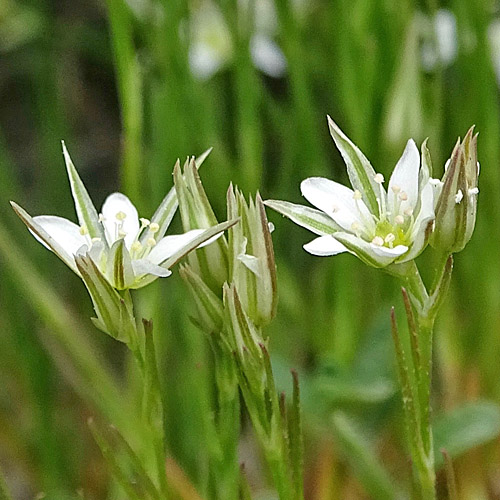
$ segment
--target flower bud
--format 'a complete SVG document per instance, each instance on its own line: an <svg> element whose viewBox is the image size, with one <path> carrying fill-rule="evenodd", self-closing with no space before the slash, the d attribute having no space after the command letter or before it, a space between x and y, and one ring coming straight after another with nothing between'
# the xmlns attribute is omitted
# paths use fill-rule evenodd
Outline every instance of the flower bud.
<svg viewBox="0 0 500 500"><path fill-rule="evenodd" d="M458 141L447 164L442 180L442 187L435 211L435 227L430 242L433 247L449 254L461 251L471 238L475 225L477 204L479 165L477 161L477 134L473 135L473 127L471 127L462 142Z"/></svg>
<svg viewBox="0 0 500 500"><path fill-rule="evenodd" d="M215 294L210 289L197 273L195 273L189 265L181 265L179 271L180 275L187 285L189 290L195 301L198 315L195 320L200 329L209 335L220 332L222 330L224 314L222 300Z"/></svg>
<svg viewBox="0 0 500 500"><path fill-rule="evenodd" d="M264 355L262 347L265 344L259 331L246 313L242 306L238 291L234 284L229 285L226 283L223 288L223 297L225 317L224 322L226 339L228 344L234 353L237 363L249 387L254 394L261 394L264 390L266 382L266 375Z"/></svg>
<svg viewBox="0 0 500 500"><path fill-rule="evenodd" d="M230 279L236 287L244 309L254 324L258 327L264 326L270 322L276 313L277 299L276 270L273 248L269 225L262 200L259 194L247 203L240 191L231 185L228 190L227 197L227 203L228 217L234 218L241 217L240 223L232 227L228 232L230 268Z"/></svg>
<svg viewBox="0 0 500 500"><path fill-rule="evenodd" d="M195 161L192 159L185 162L183 174L178 162L174 169L174 180L183 227L185 231L201 228L208 228L218 223L212 208L209 202L199 177ZM223 283L227 280L228 268L227 241L223 235L214 243L189 255L188 261L194 272L198 274L214 293L219 294Z"/></svg>

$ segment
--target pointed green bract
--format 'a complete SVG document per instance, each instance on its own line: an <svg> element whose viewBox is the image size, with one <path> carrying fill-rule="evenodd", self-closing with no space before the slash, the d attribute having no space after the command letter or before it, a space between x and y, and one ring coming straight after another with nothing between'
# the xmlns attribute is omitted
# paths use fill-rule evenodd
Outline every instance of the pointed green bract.
<svg viewBox="0 0 500 500"><path fill-rule="evenodd" d="M64 142L62 142L63 152L72 193L73 198L78 219L81 226L86 229L92 238L100 238L106 246L106 239L103 228L99 221L98 213L84 185L79 176L67 150Z"/></svg>
<svg viewBox="0 0 500 500"><path fill-rule="evenodd" d="M322 211L305 206L284 201L276 200L265 200L264 204L288 218L297 224L321 236L324 235L330 235L341 229L333 220Z"/></svg>
<svg viewBox="0 0 500 500"><path fill-rule="evenodd" d="M370 162L354 143L348 138L331 118L327 116L330 133L346 164L349 178L354 189L360 191L365 202L373 213L378 212L377 195L379 188L374 179L376 174Z"/></svg>

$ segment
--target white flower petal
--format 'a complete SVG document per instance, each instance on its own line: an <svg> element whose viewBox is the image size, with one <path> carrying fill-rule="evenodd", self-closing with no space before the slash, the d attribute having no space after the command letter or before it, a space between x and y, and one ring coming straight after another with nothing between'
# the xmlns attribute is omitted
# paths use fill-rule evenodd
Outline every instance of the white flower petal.
<svg viewBox="0 0 500 500"><path fill-rule="evenodd" d="M105 230L107 239L110 246L121 237L119 231L126 235L124 237L126 247L130 249L138 234L140 226L137 210L128 197L121 193L113 193L106 198L102 208L102 214L104 218L103 223Z"/></svg>
<svg viewBox="0 0 500 500"><path fill-rule="evenodd" d="M417 203L418 195L419 170L420 166L420 157L418 149L414 141L409 139L403 154L396 165L389 181L388 196L388 208L390 212L396 215L394 211L397 199L403 192L408 196L406 200L401 201L399 213L403 213L404 211L409 209L414 210ZM394 192L394 186L398 192Z"/></svg>
<svg viewBox="0 0 500 500"><path fill-rule="evenodd" d="M349 251L343 244L338 241L333 237L329 235L325 235L317 238L306 244L303 247L306 251L314 255L321 256L330 256Z"/></svg>
<svg viewBox="0 0 500 500"><path fill-rule="evenodd" d="M344 229L350 231L353 223L357 223L370 230L374 228L372 216L362 199L354 200L354 191L347 187L328 179L319 177L313 177L305 180L301 183L301 191L304 197L313 205L324 212L329 216Z"/></svg>
<svg viewBox="0 0 500 500"><path fill-rule="evenodd" d="M400 260L397 262L405 262L416 258L424 249L429 235L427 234L429 223L433 221L435 217L434 206L435 186L429 182L422 191L421 196L421 207L418 215L415 221L412 233L411 235L412 245L408 253Z"/></svg>
<svg viewBox="0 0 500 500"><path fill-rule="evenodd" d="M182 248L187 245L206 230L200 229L194 229L183 234L175 235L170 235L165 237L157 243L157 244L151 251L147 259L154 264L159 265Z"/></svg>
<svg viewBox="0 0 500 500"><path fill-rule="evenodd" d="M408 251L408 247L404 245L398 245L395 247L391 248L383 246L379 246L372 243L370 243L371 249L374 254L380 257L397 257L402 255Z"/></svg>
<svg viewBox="0 0 500 500"><path fill-rule="evenodd" d="M349 251L357 256L364 262L369 265L380 268L385 267L393 262L398 256L404 254L408 249L408 247L400 245L392 249L375 245L352 234L339 232L335 233L335 237L348 248Z"/></svg>
<svg viewBox="0 0 500 500"><path fill-rule="evenodd" d="M80 232L80 227L76 224L64 218L56 216L35 216L32 220L41 227L50 237L54 239L64 254L59 256L69 265L74 269L75 265L73 257L83 245L87 245L87 240ZM35 232L31 231L37 240L50 250L52 250L49 245L40 238Z"/></svg>
<svg viewBox="0 0 500 500"><path fill-rule="evenodd" d="M147 259L140 259L132 261L132 267L136 278L140 278L142 275L146 275L148 274L160 277L168 277L173 273L169 270L164 268L153 263Z"/></svg>

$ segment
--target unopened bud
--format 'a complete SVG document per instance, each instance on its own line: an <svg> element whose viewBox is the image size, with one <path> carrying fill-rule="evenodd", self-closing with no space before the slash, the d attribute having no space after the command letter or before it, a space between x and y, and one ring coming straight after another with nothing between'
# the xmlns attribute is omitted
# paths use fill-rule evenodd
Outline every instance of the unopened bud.
<svg viewBox="0 0 500 500"><path fill-rule="evenodd" d="M471 238L475 225L477 206L477 195L479 191L477 185L479 172L477 158L477 134L473 136L473 127L470 128L462 142L458 141L448 162L442 181L442 189L436 207L435 227L430 242L433 247L447 253L455 253L461 251Z"/></svg>

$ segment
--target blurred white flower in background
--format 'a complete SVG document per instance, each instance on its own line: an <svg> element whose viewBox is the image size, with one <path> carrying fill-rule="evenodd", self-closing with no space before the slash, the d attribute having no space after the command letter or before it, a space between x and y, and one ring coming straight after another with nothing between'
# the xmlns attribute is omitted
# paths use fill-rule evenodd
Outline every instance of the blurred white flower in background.
<svg viewBox="0 0 500 500"><path fill-rule="evenodd" d="M208 80L231 61L234 56L234 48L230 31L223 14L217 5L209 0L200 3L197 9L192 12L190 21L191 33L191 40L189 52L189 62L191 70L194 76L202 80ZM278 23L274 3L268 0L261 0L253 6L253 11L255 30L250 39L250 53L253 63L258 70L271 77L276 78L282 77L286 72L286 59L281 49L274 39L278 30ZM243 0L238 3L238 9L244 12L251 10L248 0Z"/></svg>

